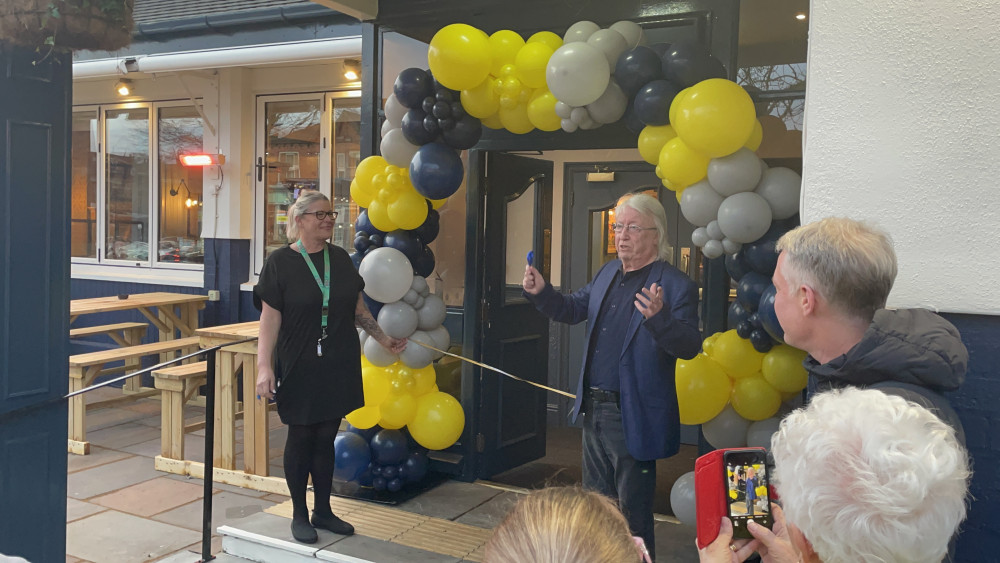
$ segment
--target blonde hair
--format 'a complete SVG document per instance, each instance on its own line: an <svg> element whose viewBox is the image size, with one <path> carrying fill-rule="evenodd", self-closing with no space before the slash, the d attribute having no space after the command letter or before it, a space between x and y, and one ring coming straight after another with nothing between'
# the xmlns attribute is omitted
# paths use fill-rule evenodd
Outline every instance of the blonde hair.
<svg viewBox="0 0 1000 563"><path fill-rule="evenodd" d="M299 231L297 220L314 203L318 201L329 202L329 199L322 193L316 190L303 190L292 206L290 206L287 213L286 234L289 241L298 241Z"/></svg>
<svg viewBox="0 0 1000 563"><path fill-rule="evenodd" d="M615 212L616 216L620 213L623 208L630 208L652 219L657 230L657 236L658 260L668 260L673 257L667 236L667 221L664 208L658 199L647 194L639 193L637 194L626 194L617 201Z"/></svg>
<svg viewBox="0 0 1000 563"><path fill-rule="evenodd" d="M550 487L535 492L522 498L494 531L485 548L484 563L594 563L639 561L639 554L624 516L612 500L597 493L574 487Z"/></svg>
<svg viewBox="0 0 1000 563"><path fill-rule="evenodd" d="M833 306L846 313L869 322L873 319L876 310L884 308L897 274L897 263L892 241L887 233L863 222L851 219L834 217L801 226L783 235L777 243L777 250L785 255L784 277L789 286L810 285Z"/></svg>

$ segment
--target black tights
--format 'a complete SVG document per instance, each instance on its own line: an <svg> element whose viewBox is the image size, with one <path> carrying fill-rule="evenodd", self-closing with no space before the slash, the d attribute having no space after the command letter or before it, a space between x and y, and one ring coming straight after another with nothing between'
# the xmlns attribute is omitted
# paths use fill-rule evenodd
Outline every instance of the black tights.
<svg viewBox="0 0 1000 563"><path fill-rule="evenodd" d="M287 438L284 451L284 471L293 506L293 519L308 519L309 515L306 502L306 493L309 475L312 474L315 502L314 511L319 514L331 514L330 499L335 459L334 448L334 441L340 425L340 419L308 425L289 425Z"/></svg>

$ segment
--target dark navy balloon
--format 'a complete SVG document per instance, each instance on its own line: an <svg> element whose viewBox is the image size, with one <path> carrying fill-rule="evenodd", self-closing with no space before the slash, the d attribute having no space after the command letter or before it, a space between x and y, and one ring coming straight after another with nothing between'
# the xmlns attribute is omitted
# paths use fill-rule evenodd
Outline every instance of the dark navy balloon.
<svg viewBox="0 0 1000 563"><path fill-rule="evenodd" d="M373 436L381 429L378 425L376 425L368 429L360 429L349 423L348 422L345 431L357 434L363 438L366 442L366 443L370 441Z"/></svg>
<svg viewBox="0 0 1000 563"><path fill-rule="evenodd" d="M377 476L372 479L372 488L377 491L382 491L386 490L387 486L387 480L383 477Z"/></svg>
<svg viewBox="0 0 1000 563"><path fill-rule="evenodd" d="M657 126L667 125L669 121L669 108L679 90L672 82L665 80L655 80L648 83L639 90L634 99L633 110L637 118L646 125Z"/></svg>
<svg viewBox="0 0 1000 563"><path fill-rule="evenodd" d="M409 169L411 181L418 192L426 198L434 200L444 199L454 194L460 188L464 174L464 169L461 159L456 151L443 144L435 143L422 145L411 161Z"/></svg>
<svg viewBox="0 0 1000 563"><path fill-rule="evenodd" d="M749 339L754 329L752 324L749 320L745 320L737 324L735 329L739 337L745 339Z"/></svg>
<svg viewBox="0 0 1000 563"><path fill-rule="evenodd" d="M429 460L424 452L416 451L409 454L403 464L405 468L405 477L408 482L417 482L424 478L428 470Z"/></svg>
<svg viewBox="0 0 1000 563"><path fill-rule="evenodd" d="M353 264L356 269L360 268L361 261L363 260L363 254L359 252L356 252L352 254L351 253L350 257Z"/></svg>
<svg viewBox="0 0 1000 563"><path fill-rule="evenodd" d="M774 343L769 335L762 329L756 329L751 334L749 339L755 350L762 353L766 353L772 348Z"/></svg>
<svg viewBox="0 0 1000 563"><path fill-rule="evenodd" d="M369 236L374 235L383 235L386 233L378 229L373 226L368 218L367 209L361 208L361 210L356 221L355 226L356 231L367 233Z"/></svg>
<svg viewBox="0 0 1000 563"><path fill-rule="evenodd" d="M732 280L737 282L748 272L752 271L752 270L744 255L742 250L734 254L727 255L725 259L725 264L727 272Z"/></svg>
<svg viewBox="0 0 1000 563"><path fill-rule="evenodd" d="M453 122L453 127L449 128L442 126L445 130L443 134L443 139L446 144L453 149L462 150L470 149L478 143L482 135L483 128L479 119L467 114L465 114Z"/></svg>
<svg viewBox="0 0 1000 563"><path fill-rule="evenodd" d="M433 84L426 71L418 68L408 68L399 73L394 83L393 90L398 102L405 107L410 108L420 108L424 98L433 94Z"/></svg>
<svg viewBox="0 0 1000 563"><path fill-rule="evenodd" d="M407 454L407 442L405 437L400 431L384 429L379 432L372 438L371 443L372 460L381 465L395 465L403 462Z"/></svg>
<svg viewBox="0 0 1000 563"><path fill-rule="evenodd" d="M373 476L370 470L367 469L361 473L361 474L356 480L357 483L363 487L372 487Z"/></svg>
<svg viewBox="0 0 1000 563"><path fill-rule="evenodd" d="M411 262L415 274L426 278L430 276L433 272L436 264L433 252L429 247L425 245L422 252L418 257L416 261Z"/></svg>
<svg viewBox="0 0 1000 563"><path fill-rule="evenodd" d="M371 246L368 234L364 232L358 232L355 237L354 242L354 247L356 251L363 253L367 248Z"/></svg>
<svg viewBox="0 0 1000 563"><path fill-rule="evenodd" d="M420 238L421 243L428 244L434 241L438 237L440 226L440 216L437 210L429 209L427 218L421 226L411 231L415 235Z"/></svg>
<svg viewBox="0 0 1000 563"><path fill-rule="evenodd" d="M750 313L739 301L734 301L729 305L727 320L728 321L727 326L730 328L736 328L741 323L746 320Z"/></svg>
<svg viewBox="0 0 1000 563"><path fill-rule="evenodd" d="M626 127L633 133L638 134L644 129L645 123L639 118L634 110L634 101L630 103L624 117Z"/></svg>
<svg viewBox="0 0 1000 563"><path fill-rule="evenodd" d="M776 249L777 240L791 228L787 223L775 221L764 235L752 242L743 246L742 251L748 263L753 270L769 277L773 275L778 259L778 253Z"/></svg>
<svg viewBox="0 0 1000 563"><path fill-rule="evenodd" d="M384 477L388 480L398 477L398 465L387 465L383 467L381 474Z"/></svg>
<svg viewBox="0 0 1000 563"><path fill-rule="evenodd" d="M353 481L365 471L371 461L371 452L368 444L364 438L357 434L349 432L340 432L335 439L335 460L334 477L343 481Z"/></svg>
<svg viewBox="0 0 1000 563"><path fill-rule="evenodd" d="M383 247L393 248L403 253L412 264L418 257L422 251L423 245L420 239L413 235L411 231L401 230L396 230L387 234L384 240Z"/></svg>
<svg viewBox="0 0 1000 563"><path fill-rule="evenodd" d="M408 111L404 116L401 123L401 129L404 136L411 144L418 145L422 145L433 142L437 137L437 132L430 132L425 126L428 118L436 124L436 119L427 115L421 108L415 108Z"/></svg>
<svg viewBox="0 0 1000 563"><path fill-rule="evenodd" d="M664 76L682 88L686 88L710 78L726 78L726 71L721 62L710 54L706 47L699 43L691 41L683 41L672 44L662 57L662 71Z"/></svg>
<svg viewBox="0 0 1000 563"><path fill-rule="evenodd" d="M757 313L763 329L775 340L780 343L784 343L783 336L783 330L777 317L774 307L776 292L776 287L772 284L762 294L758 307Z"/></svg>
<svg viewBox="0 0 1000 563"><path fill-rule="evenodd" d="M387 490L391 492L397 492L403 488L403 480L397 477L388 481L386 485Z"/></svg>
<svg viewBox="0 0 1000 563"><path fill-rule="evenodd" d="M747 311L754 312L760 302L760 298L764 291L771 283L770 278L756 272L749 272L740 278L737 287L737 299Z"/></svg>
<svg viewBox="0 0 1000 563"><path fill-rule="evenodd" d="M638 46L622 53L615 64L614 77L628 99L632 99L640 89L649 82L663 78L661 57L653 50L644 46Z"/></svg>
<svg viewBox="0 0 1000 563"><path fill-rule="evenodd" d="M380 311L384 304L373 299L369 297L366 293L362 292L363 299L373 318L377 318Z"/></svg>

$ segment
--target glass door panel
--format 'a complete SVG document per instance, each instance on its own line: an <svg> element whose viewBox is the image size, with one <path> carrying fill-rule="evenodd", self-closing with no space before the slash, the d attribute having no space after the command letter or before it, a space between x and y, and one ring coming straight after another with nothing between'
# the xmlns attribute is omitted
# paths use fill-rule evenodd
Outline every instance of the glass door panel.
<svg viewBox="0 0 1000 563"><path fill-rule="evenodd" d="M105 138L106 154L105 171L107 215L105 225L106 239L105 256L111 260L125 260L131 262L149 262L149 201L150 147L149 109L145 107L107 109Z"/></svg>
<svg viewBox="0 0 1000 563"><path fill-rule="evenodd" d="M72 124L71 188L70 202L71 226L71 256L75 258L87 258L96 259L97 223L98 150L99 146L98 119L97 110L73 111Z"/></svg>

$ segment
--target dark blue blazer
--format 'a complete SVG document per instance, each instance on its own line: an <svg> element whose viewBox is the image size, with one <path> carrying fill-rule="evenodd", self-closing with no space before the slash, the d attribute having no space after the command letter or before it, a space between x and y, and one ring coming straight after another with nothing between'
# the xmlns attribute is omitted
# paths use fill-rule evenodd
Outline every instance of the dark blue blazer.
<svg viewBox="0 0 1000 563"><path fill-rule="evenodd" d="M649 460L669 457L678 452L680 427L674 373L676 358L691 359L699 353L701 346L698 312L698 287L691 279L666 262L655 261L643 286L649 288L655 281L663 288L663 309L651 319L645 320L638 310L634 309L627 330L621 355L620 379L621 409L627 448L630 454L638 460ZM606 263L588 285L569 295L560 294L548 283L538 296L528 296L540 311L555 321L575 324L587 319L596 319L616 272L622 268L620 260L616 259ZM576 422L580 412L584 390L585 364L581 371L571 421ZM583 361L588 357L594 323L588 323Z"/></svg>

